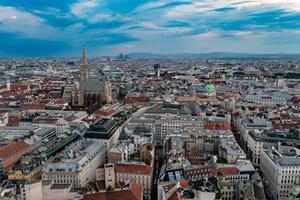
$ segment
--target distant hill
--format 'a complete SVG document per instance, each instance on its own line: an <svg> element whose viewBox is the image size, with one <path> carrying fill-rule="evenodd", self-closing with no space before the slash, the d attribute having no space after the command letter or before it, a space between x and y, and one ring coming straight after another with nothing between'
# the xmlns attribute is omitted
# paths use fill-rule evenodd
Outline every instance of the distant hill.
<svg viewBox="0 0 300 200"><path fill-rule="evenodd" d="M150 53L146 52L135 52L127 54L129 57L134 58L156 59L198 59L229 59L233 58L244 59L291 59L300 60L300 54L259 54L239 53L231 53L221 52L201 53L188 53L168 54Z"/></svg>

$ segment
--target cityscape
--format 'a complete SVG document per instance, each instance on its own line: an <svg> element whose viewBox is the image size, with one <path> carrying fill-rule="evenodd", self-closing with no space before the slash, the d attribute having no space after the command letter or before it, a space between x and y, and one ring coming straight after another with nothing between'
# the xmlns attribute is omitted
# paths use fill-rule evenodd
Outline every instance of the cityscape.
<svg viewBox="0 0 300 200"><path fill-rule="evenodd" d="M5 2L0 0L0 200L300 200L300 16L300 3L295 0L253 0L249 1L177 0L138 1L118 0L114 2L93 0L62 2L45 0L40 2L30 0L22 2L15 0Z"/></svg>

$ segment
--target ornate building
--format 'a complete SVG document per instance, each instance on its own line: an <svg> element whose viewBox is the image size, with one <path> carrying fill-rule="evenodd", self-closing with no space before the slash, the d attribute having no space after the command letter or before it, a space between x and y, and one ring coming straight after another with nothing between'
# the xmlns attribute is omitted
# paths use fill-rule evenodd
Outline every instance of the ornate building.
<svg viewBox="0 0 300 200"><path fill-rule="evenodd" d="M85 46L83 46L83 53L82 51L83 55L82 62L83 65L82 70L82 74L81 81L84 82L88 80L88 67L87 63L86 50Z"/></svg>
<svg viewBox="0 0 300 200"><path fill-rule="evenodd" d="M214 85L212 84L207 84L205 87L203 93L204 91L204 95L211 97L212 96L216 96L216 89Z"/></svg>
<svg viewBox="0 0 300 200"><path fill-rule="evenodd" d="M101 105L112 102L112 91L110 82L105 77L101 77L98 79L89 79L88 65L87 62L86 51L85 47L83 47L82 70L81 82L72 87L74 88L73 89L69 88L66 88L64 96L69 97L73 106L80 106L89 107L95 105ZM69 94L71 93L72 98L71 99Z"/></svg>

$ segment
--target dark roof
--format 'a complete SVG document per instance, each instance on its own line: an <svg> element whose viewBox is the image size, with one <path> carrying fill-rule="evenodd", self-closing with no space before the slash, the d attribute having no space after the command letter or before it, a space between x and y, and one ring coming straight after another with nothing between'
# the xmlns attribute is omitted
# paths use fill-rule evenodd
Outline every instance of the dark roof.
<svg viewBox="0 0 300 200"><path fill-rule="evenodd" d="M104 87L106 83L104 80L90 79L92 80L88 80L86 81L80 82L80 89L82 90L86 90L103 91L104 89Z"/></svg>
<svg viewBox="0 0 300 200"><path fill-rule="evenodd" d="M84 138L90 138L105 139L109 139L114 133L119 126L118 122L117 121L112 119L108 119L104 118L105 119L102 119L96 123L91 125L84 135Z"/></svg>
<svg viewBox="0 0 300 200"><path fill-rule="evenodd" d="M163 114L167 113L174 114L179 114L183 115L187 114L191 114L191 110L186 105L176 104L160 104L146 111L146 113L155 114Z"/></svg>
<svg viewBox="0 0 300 200"><path fill-rule="evenodd" d="M21 122L32 122L34 118L24 118L19 121Z"/></svg>
<svg viewBox="0 0 300 200"><path fill-rule="evenodd" d="M50 189L65 189L70 187L70 184L53 184Z"/></svg>

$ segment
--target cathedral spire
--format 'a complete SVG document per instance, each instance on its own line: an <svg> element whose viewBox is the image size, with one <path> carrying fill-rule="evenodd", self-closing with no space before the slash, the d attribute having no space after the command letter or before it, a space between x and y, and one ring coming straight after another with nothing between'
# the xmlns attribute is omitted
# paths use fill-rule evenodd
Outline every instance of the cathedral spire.
<svg viewBox="0 0 300 200"><path fill-rule="evenodd" d="M86 50L85 45L83 45L82 56L82 66L83 64L82 71L82 75L81 80L83 81L87 81L88 79L88 67L87 63Z"/></svg>

